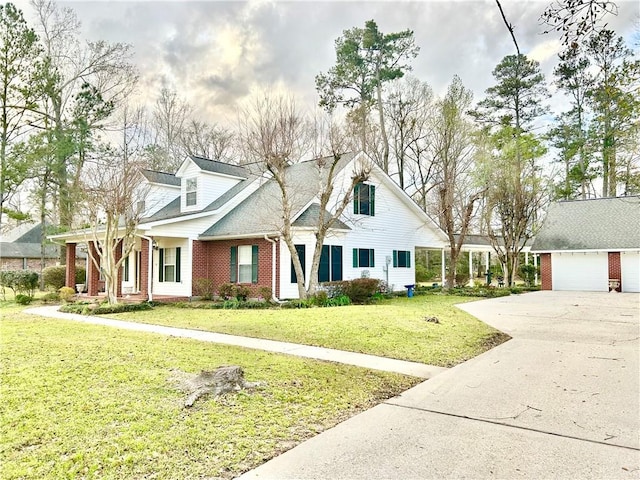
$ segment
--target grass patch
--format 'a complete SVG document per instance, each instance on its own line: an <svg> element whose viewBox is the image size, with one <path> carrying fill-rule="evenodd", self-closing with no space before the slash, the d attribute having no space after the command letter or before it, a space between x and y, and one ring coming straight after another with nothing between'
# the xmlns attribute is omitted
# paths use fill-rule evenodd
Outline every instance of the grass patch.
<svg viewBox="0 0 640 480"><path fill-rule="evenodd" d="M0 479L34 478L231 478L260 464L268 459L348 417L416 384L420 380L405 376L251 350L37 317L21 313L22 308L2 302L0 329L2 348L0 352L2 396L0 404ZM184 394L174 389L169 381L173 368L195 373L231 363L243 366L248 381L264 381L268 386L252 393L241 392L216 399L202 399L191 409L183 409Z"/></svg>
<svg viewBox="0 0 640 480"><path fill-rule="evenodd" d="M450 366L463 362L510 338L454 306L458 303L469 302L471 298L446 295L426 295L409 298L403 297L382 301L374 305L355 305L330 308L251 310L223 310L179 309L169 306L159 306L152 311L118 314L110 317L135 321L291 342L370 354L443 366ZM434 316L440 320L439 324L429 322L424 319Z"/></svg>

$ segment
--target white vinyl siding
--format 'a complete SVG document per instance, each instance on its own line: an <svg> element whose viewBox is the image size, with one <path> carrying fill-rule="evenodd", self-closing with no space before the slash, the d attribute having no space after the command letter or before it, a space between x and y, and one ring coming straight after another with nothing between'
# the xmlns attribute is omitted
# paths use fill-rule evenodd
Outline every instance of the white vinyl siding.
<svg viewBox="0 0 640 480"><path fill-rule="evenodd" d="M552 253L552 286L553 290L568 291L608 291L608 256L607 252L594 253Z"/></svg>
<svg viewBox="0 0 640 480"><path fill-rule="evenodd" d="M621 266L621 272L622 292L640 292L640 252L621 252L620 256Z"/></svg>

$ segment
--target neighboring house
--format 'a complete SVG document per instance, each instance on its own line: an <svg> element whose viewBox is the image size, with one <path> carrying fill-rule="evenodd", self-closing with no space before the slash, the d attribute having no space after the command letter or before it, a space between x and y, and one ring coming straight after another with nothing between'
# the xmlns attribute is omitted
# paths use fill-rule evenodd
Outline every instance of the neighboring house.
<svg viewBox="0 0 640 480"><path fill-rule="evenodd" d="M175 175L146 171L141 174L141 187L148 191L144 204L146 216L139 224L133 252L125 261L121 277L121 293L139 293L150 298L154 296L192 297L198 278L210 279L216 288L223 283L234 283L248 286L256 297L265 286L271 289L275 298L297 298L298 290L289 250L282 239L282 206L280 188L268 175L257 175L242 167L192 156L185 159ZM319 281L347 280L368 276L384 280L397 291L415 282L414 255L416 247L446 249L446 236L390 177L374 165L369 179L356 187L355 192L346 191L356 167L367 161L363 154L343 155L338 165L333 196L328 205L334 206L348 194L351 204L325 238L320 262ZM293 207L293 228L294 242L306 273L310 271L316 240L313 228L320 213L317 186L323 175L314 160L288 166L289 193ZM67 243L67 258L74 258L77 244L87 244L90 249L95 248L86 232L74 232L51 237ZM98 270L90 263L88 284L89 294L96 294Z"/></svg>
<svg viewBox="0 0 640 480"><path fill-rule="evenodd" d="M540 254L542 289L551 290L607 291L611 288L624 292L640 292L640 196L559 202L551 204L545 220L532 246L532 251Z"/></svg>
<svg viewBox="0 0 640 480"><path fill-rule="evenodd" d="M18 270L23 269L40 270L42 253L41 250L41 244L42 224L27 223L23 223L3 235L0 244L0 268L3 270ZM60 255L59 246L50 244L45 246L44 255L45 267L57 265Z"/></svg>

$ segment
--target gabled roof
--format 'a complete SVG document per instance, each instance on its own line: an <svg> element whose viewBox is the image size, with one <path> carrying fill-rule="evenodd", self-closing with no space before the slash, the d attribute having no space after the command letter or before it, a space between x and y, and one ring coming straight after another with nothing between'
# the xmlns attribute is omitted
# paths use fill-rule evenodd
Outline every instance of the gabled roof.
<svg viewBox="0 0 640 480"><path fill-rule="evenodd" d="M291 224L296 227L316 227L318 224L318 220L320 212L320 204L316 203L312 203L304 212ZM339 219L336 219L331 228L337 229L350 230L350 227ZM325 210L325 218L330 218L331 214Z"/></svg>
<svg viewBox="0 0 640 480"><path fill-rule="evenodd" d="M599 250L610 251L618 249L640 249L640 196L623 197L557 202L550 205L545 221L532 246L532 251L546 251Z"/></svg>
<svg viewBox="0 0 640 480"><path fill-rule="evenodd" d="M204 208L196 211L181 212L181 199L179 196L151 216L146 218L142 219L140 223L145 223L164 220L197 214L204 212L209 212L217 210L221 208L234 198L254 181L257 177L249 176L248 178L239 182Z"/></svg>
<svg viewBox="0 0 640 480"><path fill-rule="evenodd" d="M41 247L40 243L28 242L30 243L20 243L0 242L0 258L40 258L41 254ZM45 245L45 258L59 258L59 247L55 245Z"/></svg>
<svg viewBox="0 0 640 480"><path fill-rule="evenodd" d="M241 178L249 178L249 174L246 169L242 167L204 158L198 156L192 155L188 157L202 170L211 173L216 173L229 176Z"/></svg>
<svg viewBox="0 0 640 480"><path fill-rule="evenodd" d="M281 192L277 183L272 178L259 188L221 219L200 235L200 238L257 235L279 231L282 221ZM309 188L309 184L317 184L319 172L316 159L291 165L287 169L287 180L290 186L289 194L294 214L298 212L311 203L317 193L316 188ZM350 153L342 156L336 168L336 173L342 170L356 155ZM302 213L299 226L305 226L311 221L312 209L307 215L306 211ZM340 222L342 226L335 225L335 228L343 228L347 226ZM315 211L316 215L319 211L317 206ZM328 174L324 169L323 175Z"/></svg>
<svg viewBox="0 0 640 480"><path fill-rule="evenodd" d="M140 173L151 183L155 183L162 184L180 187L181 183L180 179L173 174L169 173L143 169Z"/></svg>

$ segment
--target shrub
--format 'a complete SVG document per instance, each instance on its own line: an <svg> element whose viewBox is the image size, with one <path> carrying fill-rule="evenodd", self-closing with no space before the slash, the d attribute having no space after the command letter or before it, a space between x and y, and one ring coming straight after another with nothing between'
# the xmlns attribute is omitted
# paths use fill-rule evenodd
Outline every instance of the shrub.
<svg viewBox="0 0 640 480"><path fill-rule="evenodd" d="M75 278L75 283L78 284L86 284L86 269L83 267L76 267Z"/></svg>
<svg viewBox="0 0 640 480"><path fill-rule="evenodd" d="M58 290L61 299L66 302L70 302L72 300L75 295L75 291L73 288L64 286Z"/></svg>
<svg viewBox="0 0 640 480"><path fill-rule="evenodd" d="M39 299L45 304L50 303L56 303L60 301L60 296L58 292L48 292Z"/></svg>
<svg viewBox="0 0 640 480"><path fill-rule="evenodd" d="M306 300L302 300L294 299L295 300L290 300L282 304L281 307L287 309L294 309L309 308L313 306L310 302Z"/></svg>
<svg viewBox="0 0 640 480"><path fill-rule="evenodd" d="M536 273L538 273L538 268L531 264L524 264L519 267L519 275L524 281L526 286L531 286L534 284L535 278Z"/></svg>
<svg viewBox="0 0 640 480"><path fill-rule="evenodd" d="M195 278L194 281L194 287L193 287L195 295L200 297L204 300L213 300L214 290L213 280L206 278Z"/></svg>
<svg viewBox="0 0 640 480"><path fill-rule="evenodd" d="M105 304L97 305L84 302L77 302L68 304L61 307L60 311L67 313L73 313L87 315L91 315L108 314L128 312L148 310L152 309L152 305L148 302L136 304L131 304L121 303L113 305Z"/></svg>
<svg viewBox="0 0 640 480"><path fill-rule="evenodd" d="M4 288L10 288L14 293L14 295L21 294L28 296L33 297L38 286L39 277L37 272L28 270L5 270L0 272L0 285L2 288L4 294Z"/></svg>
<svg viewBox="0 0 640 480"><path fill-rule="evenodd" d="M265 300L266 301L270 301L273 297L273 293L271 288L263 286L259 288L259 296Z"/></svg>
<svg viewBox="0 0 640 480"><path fill-rule="evenodd" d="M456 273L455 278L456 287L457 286L464 286L468 283L469 279L469 274L467 273Z"/></svg>
<svg viewBox="0 0 640 480"><path fill-rule="evenodd" d="M251 293L251 289L248 287L243 285L239 285L236 287L236 291L235 295L237 300L240 301L246 301L248 297Z"/></svg>
<svg viewBox="0 0 640 480"><path fill-rule="evenodd" d="M329 300L327 292L323 290L319 290L311 299L311 301L316 305L322 307L326 306Z"/></svg>
<svg viewBox="0 0 640 480"><path fill-rule="evenodd" d="M27 305L31 303L33 299L33 297L29 295L20 294L16 294L15 296L15 300L17 304L23 305Z"/></svg>
<svg viewBox="0 0 640 480"><path fill-rule="evenodd" d="M374 278L361 278L343 282L342 288L344 295L348 296L352 303L360 304L368 302L378 290L380 281Z"/></svg>
<svg viewBox="0 0 640 480"><path fill-rule="evenodd" d="M221 284L218 288L218 294L222 299L227 300L228 300L236 296L236 287L234 284L228 283L224 283L226 284Z"/></svg>
<svg viewBox="0 0 640 480"><path fill-rule="evenodd" d="M346 306L351 304L351 302L348 296L344 295L341 295L336 297L328 299L326 303L326 306Z"/></svg>
<svg viewBox="0 0 640 480"><path fill-rule="evenodd" d="M44 269L42 274L45 287L49 287L57 291L61 288L65 286L66 280L66 266L52 266ZM83 281L78 283L84 283L84 278Z"/></svg>

